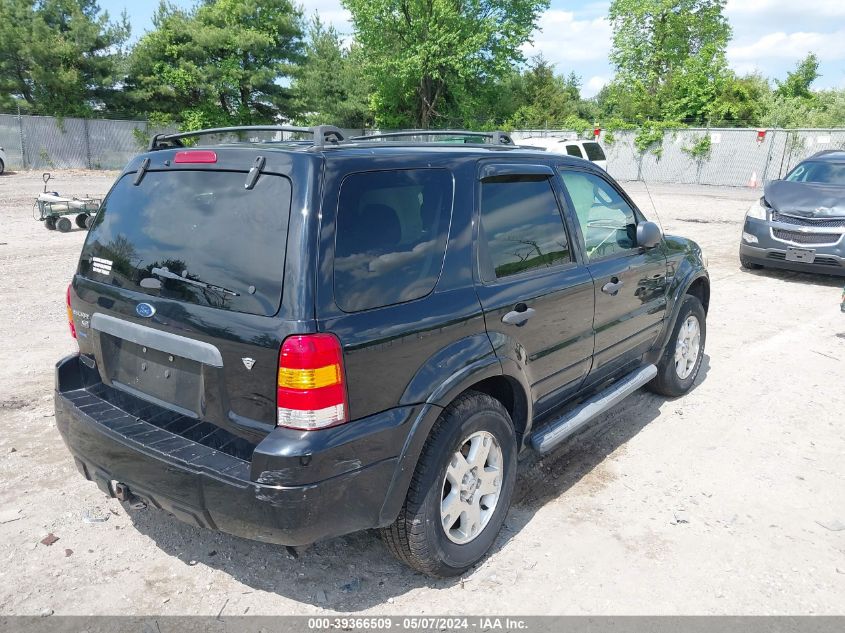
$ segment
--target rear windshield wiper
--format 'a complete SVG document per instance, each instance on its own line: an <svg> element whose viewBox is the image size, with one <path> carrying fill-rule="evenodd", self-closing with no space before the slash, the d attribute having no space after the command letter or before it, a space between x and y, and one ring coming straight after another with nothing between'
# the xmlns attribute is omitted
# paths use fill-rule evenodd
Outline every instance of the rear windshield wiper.
<svg viewBox="0 0 845 633"><path fill-rule="evenodd" d="M151 269L151 274L164 278L178 281L210 290L233 296L241 296L238 292L219 286L214 285L200 280L191 279L186 276L179 275L172 272L166 267L162 268L155 267Z"/></svg>

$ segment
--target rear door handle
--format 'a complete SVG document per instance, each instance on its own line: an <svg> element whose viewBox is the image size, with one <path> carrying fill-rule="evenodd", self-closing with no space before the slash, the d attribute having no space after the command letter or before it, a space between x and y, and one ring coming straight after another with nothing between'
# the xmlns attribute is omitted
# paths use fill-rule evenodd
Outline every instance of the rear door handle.
<svg viewBox="0 0 845 633"><path fill-rule="evenodd" d="M514 310L507 313L501 319L503 323L512 325L521 326L534 316L536 312L533 308L526 308L520 311Z"/></svg>
<svg viewBox="0 0 845 633"><path fill-rule="evenodd" d="M604 293L614 296L617 294L624 284L624 282L616 277L613 277L610 282L606 283L601 289Z"/></svg>

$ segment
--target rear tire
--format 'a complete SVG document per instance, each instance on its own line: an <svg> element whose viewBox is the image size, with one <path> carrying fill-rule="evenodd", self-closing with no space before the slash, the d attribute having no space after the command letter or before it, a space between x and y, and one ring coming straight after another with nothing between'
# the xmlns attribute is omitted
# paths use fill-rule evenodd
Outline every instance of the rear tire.
<svg viewBox="0 0 845 633"><path fill-rule="evenodd" d="M81 213L76 216L75 221L76 225L80 228L86 228L87 220L89 216L85 213Z"/></svg>
<svg viewBox="0 0 845 633"><path fill-rule="evenodd" d="M706 338L706 316L703 306L697 297L685 294L671 336L664 353L657 366L658 372L656 376L647 386L650 391L669 397L676 397L686 394L692 387L697 377L703 357Z"/></svg>
<svg viewBox="0 0 845 633"><path fill-rule="evenodd" d="M84 229L85 228L89 230L93 227L94 223L95 217L94 215L90 215L86 217L85 225Z"/></svg>
<svg viewBox="0 0 845 633"><path fill-rule="evenodd" d="M763 268L763 266L751 260L745 256L740 254L739 258L741 266L746 269L751 270L758 270Z"/></svg>
<svg viewBox="0 0 845 633"><path fill-rule="evenodd" d="M57 230L63 233L71 232L72 228L72 223L69 218L65 217L61 217L56 220L55 226Z"/></svg>
<svg viewBox="0 0 845 633"><path fill-rule="evenodd" d="M496 539L510 506L516 475L516 435L509 415L501 403L488 395L471 391L462 395L442 412L430 434L416 468L403 506L395 522L379 532L390 552L404 563L426 575L444 577L457 575L465 571L485 556Z"/></svg>
<svg viewBox="0 0 845 633"><path fill-rule="evenodd" d="M3 161L1 159L0 161L0 175L2 175L3 174L5 170L5 166Z"/></svg>

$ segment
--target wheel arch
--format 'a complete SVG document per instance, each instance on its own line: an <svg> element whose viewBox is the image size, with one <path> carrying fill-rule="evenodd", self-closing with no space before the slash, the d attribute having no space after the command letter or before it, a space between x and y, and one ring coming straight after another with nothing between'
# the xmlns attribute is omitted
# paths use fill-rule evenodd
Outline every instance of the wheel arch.
<svg viewBox="0 0 845 633"><path fill-rule="evenodd" d="M710 299L710 284L709 277L705 269L690 269L687 275L681 278L673 287L669 304L671 308L670 313L665 322L664 329L660 343L654 350L654 358L659 359L670 340L674 325L676 323L684 296L689 295L695 296L702 304L706 315L708 311Z"/></svg>
<svg viewBox="0 0 845 633"><path fill-rule="evenodd" d="M446 377L438 386L431 390L431 394L413 424L400 454L395 472L379 516L381 526L385 526L393 522L398 515L408 491L411 479L432 429L444 409L465 393L475 391L486 394L500 402L508 412L517 435L518 447L522 447L531 418L532 410L527 379L523 376L516 376L505 372L497 357L493 355L484 357L471 364L471 371L466 367L459 371L460 378L454 375Z"/></svg>
<svg viewBox="0 0 845 633"><path fill-rule="evenodd" d="M694 279L687 288L684 294L688 294L697 297L702 304L706 315L708 313L710 298L710 285L709 280L705 274Z"/></svg>
<svg viewBox="0 0 845 633"><path fill-rule="evenodd" d="M483 379L471 385L457 396L470 391L476 391L486 394L500 402L507 410L517 436L518 446L522 446L522 441L528 426L528 395L520 382L511 376L504 374Z"/></svg>

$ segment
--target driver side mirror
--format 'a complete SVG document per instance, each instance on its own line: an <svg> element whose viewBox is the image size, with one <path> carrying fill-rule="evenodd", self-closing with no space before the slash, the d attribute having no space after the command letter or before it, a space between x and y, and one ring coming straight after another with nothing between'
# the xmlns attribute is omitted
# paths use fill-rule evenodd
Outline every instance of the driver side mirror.
<svg viewBox="0 0 845 633"><path fill-rule="evenodd" d="M653 248L660 244L663 236L660 227L654 222L647 221L637 224L636 234L637 246L644 248Z"/></svg>

